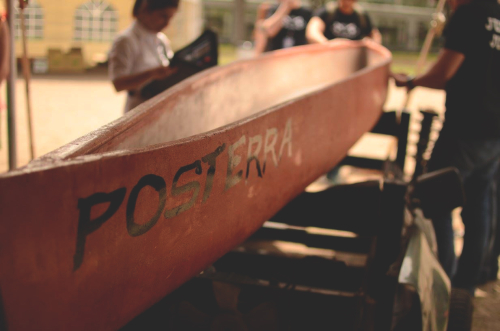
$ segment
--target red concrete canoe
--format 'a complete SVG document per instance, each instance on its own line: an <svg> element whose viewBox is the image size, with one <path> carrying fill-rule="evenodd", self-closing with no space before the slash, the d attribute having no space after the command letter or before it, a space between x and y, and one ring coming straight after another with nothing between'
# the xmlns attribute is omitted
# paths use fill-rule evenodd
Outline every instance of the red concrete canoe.
<svg viewBox="0 0 500 331"><path fill-rule="evenodd" d="M0 278L1 310L8 330L113 330L120 327L243 241L310 183L335 165L362 134L370 130L380 116L386 96L390 53L384 48L373 43L340 41L321 46L303 46L208 70L180 83L114 122L32 162L26 167L0 176Z"/></svg>

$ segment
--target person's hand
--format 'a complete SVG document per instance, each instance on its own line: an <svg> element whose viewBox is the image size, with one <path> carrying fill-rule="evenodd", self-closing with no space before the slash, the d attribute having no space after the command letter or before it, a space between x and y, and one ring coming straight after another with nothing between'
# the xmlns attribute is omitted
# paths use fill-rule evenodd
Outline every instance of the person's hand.
<svg viewBox="0 0 500 331"><path fill-rule="evenodd" d="M390 76L394 79L396 86L401 87L405 87L409 90L413 89L413 87L411 83L412 79L413 78L408 75L403 73L391 73Z"/></svg>
<svg viewBox="0 0 500 331"><path fill-rule="evenodd" d="M282 0L282 5L284 5L287 10L290 11L296 8L300 7L300 0Z"/></svg>
<svg viewBox="0 0 500 331"><path fill-rule="evenodd" d="M157 80L161 80L166 78L177 72L178 68L173 68L169 66L163 66L156 68L153 72L153 79Z"/></svg>
<svg viewBox="0 0 500 331"><path fill-rule="evenodd" d="M345 38L336 38L329 40L325 38L324 44L325 43L327 43L331 45L337 45L335 46L344 45L352 45L354 42L352 40Z"/></svg>

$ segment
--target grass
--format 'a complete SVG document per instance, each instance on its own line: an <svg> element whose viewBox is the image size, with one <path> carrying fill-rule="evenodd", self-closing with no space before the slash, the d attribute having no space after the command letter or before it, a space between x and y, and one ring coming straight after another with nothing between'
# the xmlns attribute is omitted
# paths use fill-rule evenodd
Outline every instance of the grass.
<svg viewBox="0 0 500 331"><path fill-rule="evenodd" d="M419 57L419 53L411 52L393 52L393 59L391 67L392 71L397 73L401 72L402 73L406 73L410 75L415 75L416 67ZM423 70L427 69L431 64L435 62L437 55L436 53L430 53L427 57Z"/></svg>
<svg viewBox="0 0 500 331"><path fill-rule="evenodd" d="M397 72L406 73L410 75L415 75L416 65L420 54L413 52L403 52L399 51L397 52L393 52L393 62L391 68L392 72ZM236 46L229 44L221 44L219 47L219 61L220 65L224 65L234 61L238 58L237 54L237 50ZM429 67L436 59L437 55L436 53L432 53L428 55L426 63L425 68Z"/></svg>
<svg viewBox="0 0 500 331"><path fill-rule="evenodd" d="M220 65L224 65L234 61L237 60L237 51L236 46L229 44L223 44L219 45L219 63Z"/></svg>

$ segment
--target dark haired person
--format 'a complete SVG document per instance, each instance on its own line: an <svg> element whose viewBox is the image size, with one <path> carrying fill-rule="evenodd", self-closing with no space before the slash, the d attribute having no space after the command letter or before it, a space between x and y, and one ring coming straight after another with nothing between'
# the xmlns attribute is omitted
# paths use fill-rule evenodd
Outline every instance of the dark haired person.
<svg viewBox="0 0 500 331"><path fill-rule="evenodd" d="M412 78L402 74L393 74L396 85L411 88L419 86L446 90L446 119L428 165L430 171L452 166L458 169L464 182L466 203L462 211L462 219L465 225L464 244L463 250L457 265L454 250L454 242L451 218L449 214L433 220L438 244L440 262L452 280L454 286L467 289L473 293L479 281L481 266L484 262L491 224L492 211L494 204L490 191L499 165L500 149L500 6L496 0L453 0L449 2L454 11L445 30L445 44L436 62L425 74Z"/></svg>
<svg viewBox="0 0 500 331"><path fill-rule="evenodd" d="M260 11L265 10L264 19L258 19L256 23L255 37L255 54L258 55L266 51L270 51L297 46L304 45L308 43L305 35L306 27L312 16L312 12L308 9L302 6L300 0L279 0L279 4L270 6L265 3L261 5Z"/></svg>
<svg viewBox="0 0 500 331"><path fill-rule="evenodd" d="M306 34L309 43L323 43L336 38L342 38L352 40L360 40L366 37L370 38L381 44L381 35L377 28L373 26L367 13L363 11L360 7L356 5L356 0L339 0L337 3L333 2L328 3L315 14L308 24Z"/></svg>
<svg viewBox="0 0 500 331"><path fill-rule="evenodd" d="M109 55L109 75L117 92L127 90L128 95L125 112L134 108L146 100L142 98L139 92L140 88L153 80L166 78L175 71L169 67L169 60L174 55L168 39L161 31L166 28L178 9L178 0L136 0L133 10L134 21L131 26L120 34L115 40Z"/></svg>

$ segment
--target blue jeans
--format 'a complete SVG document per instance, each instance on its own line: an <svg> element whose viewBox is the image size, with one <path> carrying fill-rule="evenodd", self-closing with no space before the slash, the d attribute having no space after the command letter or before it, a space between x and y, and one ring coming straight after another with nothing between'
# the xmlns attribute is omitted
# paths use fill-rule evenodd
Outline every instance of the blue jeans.
<svg viewBox="0 0 500 331"><path fill-rule="evenodd" d="M492 185L500 160L500 138L490 139L466 139L458 138L448 131L445 124L433 151L431 159L428 165L428 170L432 171L452 166L457 168L462 178L464 185L466 201L461 214L465 229L463 251L457 264L454 249L454 238L451 214L447 214L433 219L438 245L439 259L444 269L452 281L453 286L466 289L473 292L479 281L482 267L487 249L489 235L492 219L493 201L491 193Z"/></svg>

